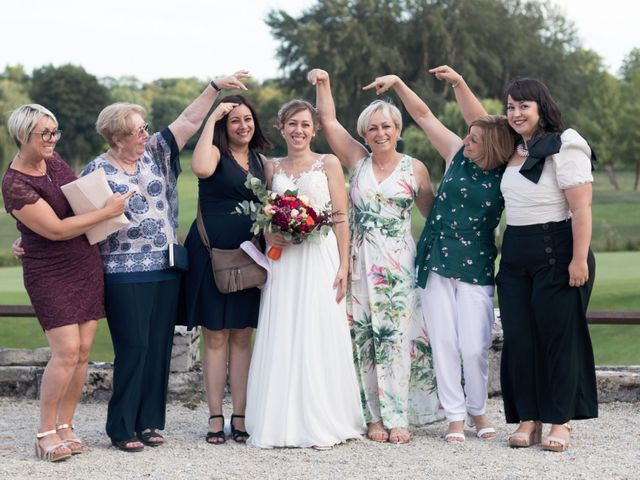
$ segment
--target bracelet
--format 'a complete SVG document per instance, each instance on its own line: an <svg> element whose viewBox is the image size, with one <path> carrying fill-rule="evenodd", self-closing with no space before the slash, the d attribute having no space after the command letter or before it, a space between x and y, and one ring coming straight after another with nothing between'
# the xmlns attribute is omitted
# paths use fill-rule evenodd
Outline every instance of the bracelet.
<svg viewBox="0 0 640 480"><path fill-rule="evenodd" d="M211 87L217 92L221 92L222 89L212 80L210 83Z"/></svg>
<svg viewBox="0 0 640 480"><path fill-rule="evenodd" d="M454 89L458 87L463 78L460 74L458 81L455 83L450 84L450 86Z"/></svg>

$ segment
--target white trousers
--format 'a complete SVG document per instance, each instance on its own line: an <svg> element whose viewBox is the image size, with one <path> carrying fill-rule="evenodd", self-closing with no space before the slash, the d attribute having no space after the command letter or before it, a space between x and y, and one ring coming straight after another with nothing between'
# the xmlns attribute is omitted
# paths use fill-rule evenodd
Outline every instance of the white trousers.
<svg viewBox="0 0 640 480"><path fill-rule="evenodd" d="M436 375L438 396L449 422L464 420L467 413L474 416L484 414L487 399L488 365L488 350L491 345L491 330L494 319L493 306L493 286L474 285L458 280L443 277L430 271L425 289L419 288L422 307L431 344ZM464 389L461 381L464 374Z"/></svg>

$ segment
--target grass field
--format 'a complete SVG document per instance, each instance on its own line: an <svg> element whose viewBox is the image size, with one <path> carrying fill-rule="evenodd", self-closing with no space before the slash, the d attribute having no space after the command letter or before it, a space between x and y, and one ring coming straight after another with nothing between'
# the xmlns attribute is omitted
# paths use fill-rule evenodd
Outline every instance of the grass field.
<svg viewBox="0 0 640 480"><path fill-rule="evenodd" d="M609 250L623 250L630 246L640 250L640 192L631 191L633 172L619 172L620 191L614 191L603 172L596 172L593 207L594 231L593 247L597 253L598 269L595 288L590 308L596 310L640 311L640 251L610 253L601 251L609 244ZM640 326L591 326L597 364L640 364ZM46 340L36 321L27 319L1 319L0 324L0 347L12 347L33 348L46 345ZM180 218L179 235L183 240L194 218L197 196L197 178L190 172L190 154L182 157L183 172L179 180L180 204ZM29 304L28 299L23 289L20 268L0 268L0 304ZM95 361L110 361L113 355L106 322L101 320L91 358ZM0 255L4 250L5 256L17 234L13 218L0 212ZM415 236L419 235L425 220L417 213L413 218L413 229Z"/></svg>

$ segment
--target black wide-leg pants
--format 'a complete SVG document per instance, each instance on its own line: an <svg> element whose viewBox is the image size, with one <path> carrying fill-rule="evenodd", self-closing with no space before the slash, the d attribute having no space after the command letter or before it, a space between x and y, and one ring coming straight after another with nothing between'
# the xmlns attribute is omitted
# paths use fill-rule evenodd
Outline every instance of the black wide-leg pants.
<svg viewBox="0 0 640 480"><path fill-rule="evenodd" d="M500 268L496 280L504 338L501 362L501 386L507 423L539 419L545 423L561 424L573 419L597 418L598 413L594 358L586 318L586 312L595 276L595 260L590 250L588 255L589 281L582 287L569 287L568 267L572 257L573 244L571 221L522 226L507 226L502 245Z"/></svg>
<svg viewBox="0 0 640 480"><path fill-rule="evenodd" d="M135 433L148 428L164 429L168 383L174 327L177 314L179 283L178 279L145 283L105 284L105 309L115 354L113 376L113 393L108 405L106 432L113 441L129 440L135 437Z"/></svg>

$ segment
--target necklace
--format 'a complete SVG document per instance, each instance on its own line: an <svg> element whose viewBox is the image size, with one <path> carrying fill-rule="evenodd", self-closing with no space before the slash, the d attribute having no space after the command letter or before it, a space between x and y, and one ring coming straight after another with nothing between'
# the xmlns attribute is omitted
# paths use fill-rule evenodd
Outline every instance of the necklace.
<svg viewBox="0 0 640 480"><path fill-rule="evenodd" d="M519 143L516 148L516 151L518 155L525 158L529 156L529 152L525 145L523 143Z"/></svg>
<svg viewBox="0 0 640 480"><path fill-rule="evenodd" d="M47 168L46 161L43 160L45 167L44 169L34 166L30 166L28 167L36 171L42 175L40 176L42 176L46 177L49 182L53 182L52 179L48 173ZM17 157L21 162L22 162L26 163L19 153L18 152Z"/></svg>
<svg viewBox="0 0 640 480"><path fill-rule="evenodd" d="M131 175L135 173L138 160L132 161L134 162L129 162L124 160L120 160L110 149L107 153L126 174ZM133 168L134 172L131 172L126 168L129 167L129 169Z"/></svg>
<svg viewBox="0 0 640 480"><path fill-rule="evenodd" d="M382 173L384 173L386 168L391 165L394 164L394 158L392 158L385 163L383 164L379 163L375 160L373 156L371 158L373 165L377 167L380 171Z"/></svg>

